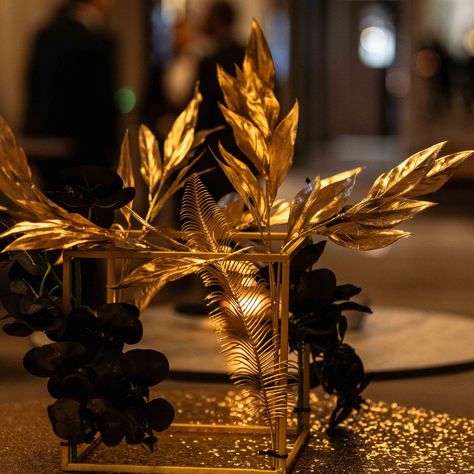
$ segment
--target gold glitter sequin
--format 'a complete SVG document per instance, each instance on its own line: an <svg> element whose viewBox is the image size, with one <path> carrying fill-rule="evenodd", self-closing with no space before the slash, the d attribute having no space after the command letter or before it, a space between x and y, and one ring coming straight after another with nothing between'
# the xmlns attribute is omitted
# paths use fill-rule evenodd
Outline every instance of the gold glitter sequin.
<svg viewBox="0 0 474 474"><path fill-rule="evenodd" d="M328 437L324 432L333 401L327 397L320 399L311 393L311 406L312 436L293 472L297 474L352 474L405 473L474 474L474 421L431 411L371 401L368 407L342 425L335 435ZM257 452L262 449L268 449L267 438L263 436L235 434L165 432L159 435L159 444L156 452L151 454L141 447L122 445L117 448L98 447L88 458L88 462L132 463L172 465L183 464L194 466L255 468L270 468L269 460ZM0 472L5 474L60 473L58 439L52 434L46 412L47 400L0 405ZM185 394L173 388L163 394L175 405L178 422L207 422L243 424L246 419L239 410L240 394L217 385L206 391L201 389ZM290 436L289 443L295 441Z"/></svg>

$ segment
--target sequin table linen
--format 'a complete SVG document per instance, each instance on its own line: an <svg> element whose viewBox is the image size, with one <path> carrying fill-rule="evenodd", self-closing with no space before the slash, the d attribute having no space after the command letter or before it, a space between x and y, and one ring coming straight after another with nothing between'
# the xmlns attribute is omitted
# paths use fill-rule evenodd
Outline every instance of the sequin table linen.
<svg viewBox="0 0 474 474"><path fill-rule="evenodd" d="M474 420L455 418L436 412L371 401L368 407L346 423L335 435L328 437L324 432L325 420L334 402L328 398L319 400L312 394L312 436L293 472L299 474L427 473L452 474L474 473ZM267 458L257 453L266 447L264 437L244 434L192 433L175 433L159 434L159 446L152 455L140 446L121 445L117 448L98 447L88 458L87 462L127 463L151 465L192 465L197 466L262 468L269 467ZM47 474L60 473L59 442L52 432L45 410L51 399L0 404L0 474ZM245 419L240 411L240 395L223 386L195 389L188 386L187 390L169 389L159 394L169 399L175 405L177 422L189 422L244 423Z"/></svg>

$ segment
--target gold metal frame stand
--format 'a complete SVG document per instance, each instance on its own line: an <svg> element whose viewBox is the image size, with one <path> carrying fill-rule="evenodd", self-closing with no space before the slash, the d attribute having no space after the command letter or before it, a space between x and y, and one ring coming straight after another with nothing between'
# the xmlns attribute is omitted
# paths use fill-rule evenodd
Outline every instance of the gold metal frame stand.
<svg viewBox="0 0 474 474"><path fill-rule="evenodd" d="M272 458L272 469L223 467L219 468L169 465L163 466L155 466L91 463L83 462L86 457L100 442L100 437L92 444L73 445L64 443L61 446L61 467L63 473L80 472L109 472L132 473L175 474L237 474L241 473L252 474L280 474L289 473L293 468L309 437L309 412L303 409L298 411L298 426L296 432L297 437L291 450L287 445L288 418L280 418L277 427L276 449L277 457ZM174 255L199 257L208 259L229 258L229 254L186 252L120 250L112 249L110 250L68 250L64 251L63 276L63 294L64 308L66 315L71 308L72 282L71 268L73 259L87 258L92 259L103 259L107 261L107 302L115 302L115 290L111 289L115 282L115 261L119 259L152 259ZM283 253L253 253L251 254L237 254L231 257L236 260L241 260L277 263L281 265L280 307L279 324L273 326L273 331L279 331L279 360L285 365L288 361L289 280L290 255ZM269 434L269 427L260 425L242 425L223 424L219 425L187 424L173 423L168 430L175 431L192 431L198 433L236 433ZM307 409L309 405L309 348L305 347L303 355L303 368L298 379L299 389L298 407Z"/></svg>

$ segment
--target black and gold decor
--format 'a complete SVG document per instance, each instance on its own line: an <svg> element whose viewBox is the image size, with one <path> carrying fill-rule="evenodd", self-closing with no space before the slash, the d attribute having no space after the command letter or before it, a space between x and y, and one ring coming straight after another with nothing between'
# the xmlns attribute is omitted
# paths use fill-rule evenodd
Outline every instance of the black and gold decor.
<svg viewBox="0 0 474 474"><path fill-rule="evenodd" d="M0 190L12 204L1 211L3 254L13 262L10 271L10 292L2 301L8 313L2 329L11 336L27 336L41 330L52 342L25 353L24 366L31 374L48 379L48 390L55 401L46 408L54 432L62 441L62 472L225 473L360 472L356 450L371 450L373 463L364 467L382 470L383 449L391 442L399 452L400 462L407 462L408 436L423 437L424 430L459 433L458 442L473 434L473 423L454 427L447 419L434 420L433 414L363 401L362 392L369 382L360 357L344 340L347 324L346 311L372 312L369 308L351 300L361 289L351 284L339 284L332 270L316 267L327 241L361 252L385 247L410 234L395 227L435 204L419 198L440 188L473 151L442 155L443 142L414 154L394 168L380 175L360 202L348 204L360 167L326 178L308 179L290 202L279 198L277 193L292 165L298 121L298 102L283 118L274 91L274 65L260 26L254 20L242 67L231 76L218 66L217 75L225 101L220 107L246 162L219 144L217 151L204 148L210 130L195 132L201 97L198 86L190 103L176 120L162 146L146 126L139 127L140 176L147 189L147 210L139 214L133 200L139 177L134 175L128 137L124 137L117 172L87 165L66 173L64 185L44 194L35 184L24 154L4 120L0 124ZM175 392L169 401L156 386L169 375L167 356L156 350L124 348L139 342L144 331L139 316L164 284L197 273L208 289L207 304L236 392L220 398L198 392L181 399ZM95 311L83 303L81 293L87 275L81 275L80 259L98 259L107 261L107 301ZM217 203L192 167L204 153L210 153L236 190ZM180 231L156 226L155 221L168 200L183 188ZM384 435L381 426L395 426L402 418L414 428L404 437L402 428ZM418 454L437 464L435 452L419 447ZM329 397L319 401L309 390L321 386ZM207 406L208 417L195 412L192 401ZM197 451L214 454L204 457L206 466L193 458ZM333 436L342 429L347 430L342 447ZM356 470L338 470L340 462ZM119 448L104 451L98 443ZM336 461L336 451L344 451Z"/></svg>

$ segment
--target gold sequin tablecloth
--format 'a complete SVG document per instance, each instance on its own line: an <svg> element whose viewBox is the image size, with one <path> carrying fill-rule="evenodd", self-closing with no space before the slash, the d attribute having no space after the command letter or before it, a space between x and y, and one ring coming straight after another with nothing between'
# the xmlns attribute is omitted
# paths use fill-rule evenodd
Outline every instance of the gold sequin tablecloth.
<svg viewBox="0 0 474 474"><path fill-rule="evenodd" d="M329 437L324 433L324 421L333 405L330 399L318 400L312 395L312 435L293 473L304 474L424 473L455 474L474 473L474 421L420 409L409 408L372 401L367 409L361 412L348 424L343 426L336 435ZM159 435L159 447L152 455L140 446L130 447L125 445L114 448L100 447L89 456L88 462L141 463L146 465L171 464L217 467L269 467L267 458L258 454L259 450L268 447L264 443L265 439L257 436L184 433ZM58 439L52 434L46 412L50 400L34 401L0 404L0 474L49 474L60 473ZM242 419L238 409L239 395L222 386L199 386L187 385L186 390L167 387L159 393L174 404L177 414L177 421L226 422L241 423Z"/></svg>

